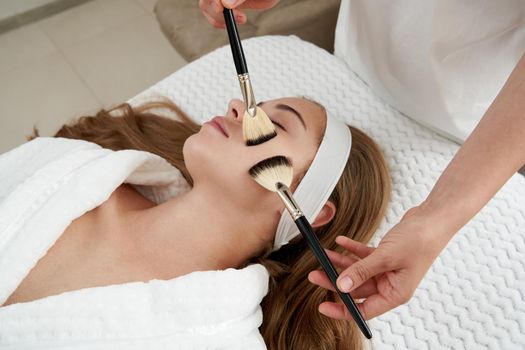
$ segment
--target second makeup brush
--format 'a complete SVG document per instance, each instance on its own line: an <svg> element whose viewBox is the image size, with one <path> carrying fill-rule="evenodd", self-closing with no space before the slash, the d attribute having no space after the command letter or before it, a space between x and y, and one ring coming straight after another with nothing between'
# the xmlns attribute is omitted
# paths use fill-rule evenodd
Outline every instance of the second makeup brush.
<svg viewBox="0 0 525 350"><path fill-rule="evenodd" d="M338 294L360 329L367 339L372 339L372 334L370 330L349 293L344 293L339 290L336 284L337 279L339 275L321 245L310 224L295 201L289 188L293 179L293 168L291 162L285 156L275 156L259 162L252 167L249 171L252 178L263 187L278 194L299 230L325 271Z"/></svg>

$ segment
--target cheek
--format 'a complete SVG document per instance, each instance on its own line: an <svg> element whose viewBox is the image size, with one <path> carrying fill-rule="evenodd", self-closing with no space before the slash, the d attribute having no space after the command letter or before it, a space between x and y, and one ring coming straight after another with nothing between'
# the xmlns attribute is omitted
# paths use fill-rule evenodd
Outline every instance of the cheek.
<svg viewBox="0 0 525 350"><path fill-rule="evenodd" d="M255 158L250 154L250 150L245 149L245 145L239 145L230 139L225 142L219 142L222 140L213 140L207 135L195 134L188 138L183 147L183 153L185 164L195 183L202 183L211 184L216 188L223 189L232 193L240 193L253 194L261 188L250 176L248 172L251 167L256 163Z"/></svg>
<svg viewBox="0 0 525 350"><path fill-rule="evenodd" d="M231 139L220 140L204 133L197 133L188 138L183 147L183 152L185 164L195 183L210 186L223 193L224 197L237 202L247 208L251 208L265 212L273 212L284 207L277 194L267 190L254 181L249 174L249 169L258 162L267 158L277 155L283 155L295 159L298 155L292 156L291 146L283 142L270 142L257 146L248 147Z"/></svg>
<svg viewBox="0 0 525 350"><path fill-rule="evenodd" d="M228 151L225 143L222 144L206 135L198 133L189 137L184 143L183 150L184 161L187 168L195 182L199 182L211 178L223 178L226 174L233 164L233 158Z"/></svg>
<svg viewBox="0 0 525 350"><path fill-rule="evenodd" d="M196 134L187 138L183 146L182 153L183 151L184 164L194 180L196 176L199 171L198 166L199 162L197 161L200 147L196 140L197 134Z"/></svg>
<svg viewBox="0 0 525 350"><path fill-rule="evenodd" d="M258 161L271 157L275 156L280 155L284 156L288 158L292 161L293 170L293 174L294 178L301 173L306 169L308 165L308 161L307 157L311 152L307 145L299 144L296 141L295 143L290 140L278 140L280 141L273 144L268 143L268 147L264 151L262 155L258 159Z"/></svg>

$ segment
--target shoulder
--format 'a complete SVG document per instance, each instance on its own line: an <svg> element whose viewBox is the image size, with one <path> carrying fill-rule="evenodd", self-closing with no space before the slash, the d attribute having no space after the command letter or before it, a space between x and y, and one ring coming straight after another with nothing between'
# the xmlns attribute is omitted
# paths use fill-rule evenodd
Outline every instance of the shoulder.
<svg viewBox="0 0 525 350"><path fill-rule="evenodd" d="M95 149L102 149L98 144L86 141L62 138L46 137L38 137L30 141L24 143L0 155L0 173L13 173L14 168L25 167L29 166L33 168L38 167L46 163L50 160L56 159L68 154L82 150Z"/></svg>
<svg viewBox="0 0 525 350"><path fill-rule="evenodd" d="M46 137L39 137L22 144L0 155L0 172L3 176L0 186L0 200L4 197L15 187L29 178L39 170L47 166L52 162L77 152L89 150L98 150L102 149L99 145L86 141L62 138Z"/></svg>

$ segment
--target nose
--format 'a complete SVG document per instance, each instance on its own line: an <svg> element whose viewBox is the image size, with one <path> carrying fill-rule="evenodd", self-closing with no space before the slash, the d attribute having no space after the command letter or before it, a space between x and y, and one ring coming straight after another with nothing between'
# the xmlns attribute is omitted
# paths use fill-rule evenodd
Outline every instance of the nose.
<svg viewBox="0 0 525 350"><path fill-rule="evenodd" d="M226 114L226 117L242 123L243 117L245 113L246 108L245 104L242 100L238 99L233 99L229 102L228 106L228 110Z"/></svg>

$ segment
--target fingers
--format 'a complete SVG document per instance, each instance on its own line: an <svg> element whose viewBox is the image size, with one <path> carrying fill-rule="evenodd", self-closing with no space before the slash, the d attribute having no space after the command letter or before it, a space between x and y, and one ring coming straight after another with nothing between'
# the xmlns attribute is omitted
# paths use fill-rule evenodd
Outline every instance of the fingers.
<svg viewBox="0 0 525 350"><path fill-rule="evenodd" d="M308 280L312 283L331 291L336 292L336 291L331 282L324 271L316 270L315 271L311 271L308 275Z"/></svg>
<svg viewBox="0 0 525 350"><path fill-rule="evenodd" d="M356 301L356 305L363 318L367 321L381 315L398 306L398 304L390 302L379 294L373 294L360 303ZM339 320L351 320L353 319L345 305L341 303L327 301L320 304L318 309L320 313L328 317Z"/></svg>
<svg viewBox="0 0 525 350"><path fill-rule="evenodd" d="M325 252L326 252L331 262L338 268L345 269L356 262L358 260L353 258L325 248ZM311 271L308 277L311 282L323 288L336 292L335 288L328 277L324 271L320 270ZM354 298L363 298L377 292L374 279L369 281L365 282L361 287L353 291L350 295Z"/></svg>
<svg viewBox="0 0 525 350"><path fill-rule="evenodd" d="M224 7L232 8L251 9L260 9L258 10L268 9L276 5L280 0L221 0Z"/></svg>
<svg viewBox="0 0 525 350"><path fill-rule="evenodd" d="M319 305L318 311L324 315L333 319L340 320L351 320L352 318L345 306L341 304L334 302L324 302Z"/></svg>
<svg viewBox="0 0 525 350"><path fill-rule="evenodd" d="M344 271L340 275L337 280L337 285L340 290L344 292L349 292L357 288L362 284L378 274L389 271L391 261L388 256L385 256L380 250L375 250L375 251L363 259L360 260L350 266Z"/></svg>
<svg viewBox="0 0 525 350"><path fill-rule="evenodd" d="M221 5L227 8L228 8L232 9L240 6L247 0L222 0L221 3Z"/></svg>
<svg viewBox="0 0 525 350"><path fill-rule="evenodd" d="M225 28L225 24L223 12L224 8L220 0L199 0L199 6L203 14L210 24L212 24L214 27L223 29ZM233 13L237 24L242 24L246 23L247 19L246 15L241 11L237 9L233 9ZM240 3L245 2L242 0L237 1Z"/></svg>
<svg viewBox="0 0 525 350"><path fill-rule="evenodd" d="M337 267L342 268L340 269L345 269L357 261L357 260L353 258L339 253L328 249L324 249L328 256L331 262Z"/></svg>
<svg viewBox="0 0 525 350"><path fill-rule="evenodd" d="M349 312L345 305L335 302L324 302L319 305L318 311L324 315L331 318L338 320L345 320L349 321L354 319ZM356 305L359 311L365 320L369 320L363 315L362 308L363 303L356 302Z"/></svg>
<svg viewBox="0 0 525 350"><path fill-rule="evenodd" d="M377 289L368 287L368 290L365 290L365 284L350 294L355 301L360 313L365 320L368 320L378 316L402 304L402 303L389 299L380 293ZM339 320L351 320L352 317L345 305L340 302L325 301L319 305L319 312L329 317ZM319 275L322 273L326 278L323 284L330 284L326 275L320 271L314 271L318 274L311 272L309 276L310 281L320 279ZM358 299L364 299L365 300L355 300Z"/></svg>
<svg viewBox="0 0 525 350"><path fill-rule="evenodd" d="M308 280L312 283L326 289L336 292L334 287L325 272L320 270L316 270L310 272L308 276ZM374 279L366 282L361 286L355 290L350 293L351 297L354 299L366 298L373 294L378 293L377 289Z"/></svg>
<svg viewBox="0 0 525 350"><path fill-rule="evenodd" d="M360 242L353 240L348 237L344 236L337 236L336 239L336 243L353 253L362 259L371 254L376 248L370 247Z"/></svg>
<svg viewBox="0 0 525 350"><path fill-rule="evenodd" d="M400 305L400 304L387 299L380 294L373 294L367 298L364 302L358 305L359 310L364 319L367 320L374 318Z"/></svg>
<svg viewBox="0 0 525 350"><path fill-rule="evenodd" d="M348 251L352 253L357 257L350 257L331 251L326 251L333 264L345 269L337 279L337 288L344 292L349 292L354 299L366 298L362 303L356 303L363 318L369 320L382 314L408 301L421 278L421 265L428 266L423 258L417 261L417 245L412 244L396 250L395 239L399 239L400 235L390 234L388 241L384 238L378 248L370 247L346 237L340 236L336 238L336 242ZM344 304L333 302L323 302L319 307L319 311L325 315L335 319L350 320L351 316ZM328 289L334 290L327 276L320 271L310 273L309 278L311 282ZM407 261L413 261L411 266L406 266L401 258L405 256ZM345 282L350 282L348 286Z"/></svg>
<svg viewBox="0 0 525 350"><path fill-rule="evenodd" d="M203 13L205 17L208 21L211 24L216 28L223 29L226 27L223 19L222 23L217 20L206 13L203 12Z"/></svg>

